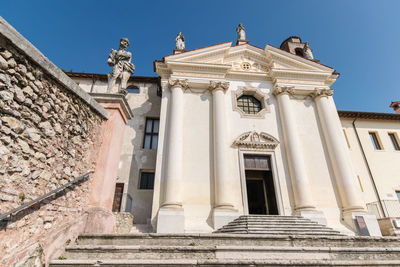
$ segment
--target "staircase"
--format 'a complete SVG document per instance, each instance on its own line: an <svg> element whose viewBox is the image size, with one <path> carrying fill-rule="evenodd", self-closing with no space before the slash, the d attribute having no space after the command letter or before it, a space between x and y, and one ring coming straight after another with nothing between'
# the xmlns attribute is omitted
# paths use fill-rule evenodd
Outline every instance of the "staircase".
<svg viewBox="0 0 400 267"><path fill-rule="evenodd" d="M340 232L300 216L289 216L267 215L244 215L246 216L241 216L228 224L217 230L216 233L225 233L248 234L258 234L281 235L301 235L324 236L344 236Z"/></svg>
<svg viewBox="0 0 400 267"><path fill-rule="evenodd" d="M142 229L137 228L128 234L115 234L111 235L89 234L80 235L74 244L68 245L63 256L50 262L50 266L56 267L67 266L226 266L230 265L241 266L400 266L400 237L367 237L345 236L334 230L301 217L291 216L252 216L242 216L211 234L170 234L138 233Z"/></svg>

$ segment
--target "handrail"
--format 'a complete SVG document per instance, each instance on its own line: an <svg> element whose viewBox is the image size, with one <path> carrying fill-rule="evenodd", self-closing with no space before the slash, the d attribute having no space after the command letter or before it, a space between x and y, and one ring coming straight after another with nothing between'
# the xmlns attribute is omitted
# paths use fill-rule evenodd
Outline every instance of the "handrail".
<svg viewBox="0 0 400 267"><path fill-rule="evenodd" d="M88 178L90 174L94 172L95 171L91 170L90 171L72 181L69 182L35 199L12 210L3 214L0 215L0 221L7 221L7 219L6 218L13 214L18 212L37 203L42 200L67 188L76 183L80 182L80 181Z"/></svg>

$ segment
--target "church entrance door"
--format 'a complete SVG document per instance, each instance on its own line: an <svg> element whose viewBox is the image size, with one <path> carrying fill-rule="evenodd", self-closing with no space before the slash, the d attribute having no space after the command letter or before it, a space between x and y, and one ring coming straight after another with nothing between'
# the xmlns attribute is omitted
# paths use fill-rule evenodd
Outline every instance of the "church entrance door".
<svg viewBox="0 0 400 267"><path fill-rule="evenodd" d="M270 159L268 156L251 155L245 155L245 165L246 183L248 206L248 210L249 214L255 214L278 215L278 209L276 199L274 184L271 168Z"/></svg>

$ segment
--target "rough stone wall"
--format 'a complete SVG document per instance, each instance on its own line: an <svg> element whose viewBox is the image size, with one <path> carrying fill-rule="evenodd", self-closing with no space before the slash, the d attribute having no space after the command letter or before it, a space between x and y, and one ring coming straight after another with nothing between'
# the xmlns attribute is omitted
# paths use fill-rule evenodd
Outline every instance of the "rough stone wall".
<svg viewBox="0 0 400 267"><path fill-rule="evenodd" d="M83 101L54 79L22 52L17 49L9 40L0 36L0 215L44 194L70 181L94 168L98 148L100 144L102 118ZM0 228L0 266L6 266L13 265L22 258L29 256L32 250L37 251L36 243L58 227L82 215L88 202L88 195L91 179L37 205L17 214L6 226L3 222Z"/></svg>

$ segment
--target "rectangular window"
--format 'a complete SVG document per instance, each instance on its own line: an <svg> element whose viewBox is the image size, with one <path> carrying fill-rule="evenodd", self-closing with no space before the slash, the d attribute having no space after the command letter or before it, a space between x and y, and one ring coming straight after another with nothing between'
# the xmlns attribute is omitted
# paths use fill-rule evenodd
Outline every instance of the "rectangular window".
<svg viewBox="0 0 400 267"><path fill-rule="evenodd" d="M400 201L400 191L396 191L396 193L399 203Z"/></svg>
<svg viewBox="0 0 400 267"><path fill-rule="evenodd" d="M153 189L154 187L154 172L141 172L140 179L139 189Z"/></svg>
<svg viewBox="0 0 400 267"><path fill-rule="evenodd" d="M145 149L157 149L158 141L159 123L159 119L153 119L147 118L146 121L145 133L143 147Z"/></svg>
<svg viewBox="0 0 400 267"><path fill-rule="evenodd" d="M124 188L124 184L122 183L117 183L116 186L114 196L112 211L115 212L120 212L121 208L121 204L123 193Z"/></svg>
<svg viewBox="0 0 400 267"><path fill-rule="evenodd" d="M395 133L388 133L390 139L392 143L394 150L400 150L400 146L399 145L398 140Z"/></svg>
<svg viewBox="0 0 400 267"><path fill-rule="evenodd" d="M371 139L372 144L375 150L382 150L382 147L380 143L376 132L369 132L369 135Z"/></svg>

